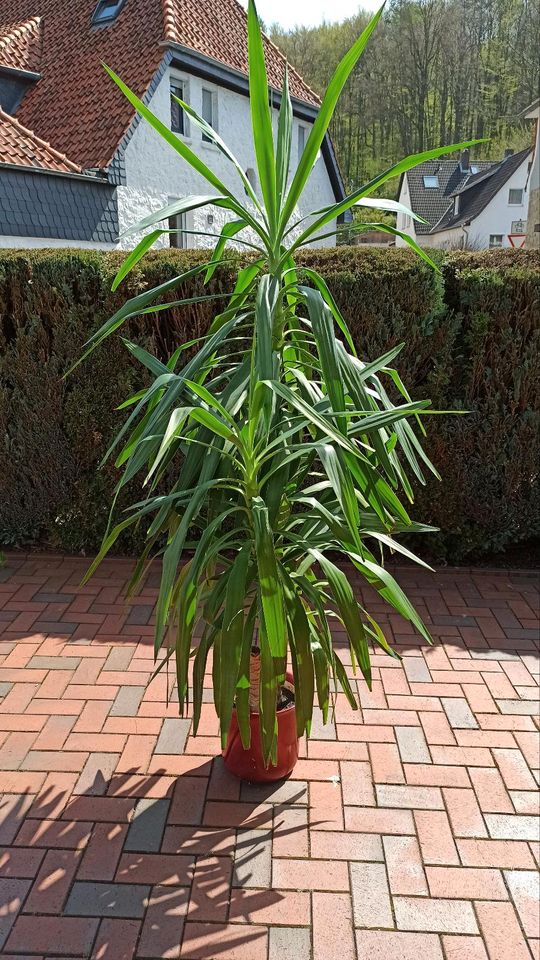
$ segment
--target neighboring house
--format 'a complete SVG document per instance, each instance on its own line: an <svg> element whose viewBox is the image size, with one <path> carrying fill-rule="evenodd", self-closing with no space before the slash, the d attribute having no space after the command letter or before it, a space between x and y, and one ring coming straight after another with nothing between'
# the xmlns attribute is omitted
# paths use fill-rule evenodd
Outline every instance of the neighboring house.
<svg viewBox="0 0 540 960"><path fill-rule="evenodd" d="M246 12L236 0L110 0L51 0L0 0L0 247L57 246L99 247L134 246L139 236L118 245L117 236L144 216L185 195L208 193L208 185L142 120L102 68L104 61L231 187L241 188L240 178L221 152L192 125L170 95L175 92L215 127L231 145L256 190L255 158L251 135L247 72ZM343 198L344 189L330 139L326 138L304 195L300 216ZM294 116L293 173L319 107L319 99L292 68L288 68ZM167 224L175 228L218 233L228 213L216 207L190 213ZM265 37L265 49L274 118L276 122L285 61L278 49ZM190 246L206 242L187 234L171 235L173 245ZM169 245L169 235L163 236L161 245Z"/></svg>
<svg viewBox="0 0 540 960"><path fill-rule="evenodd" d="M539 250L540 246L540 99L538 99L524 110L521 116L525 119L533 120L533 144L534 156L530 173L530 183L528 188L529 196L529 206L527 220L527 233L525 245L528 248Z"/></svg>
<svg viewBox="0 0 540 960"><path fill-rule="evenodd" d="M482 249L492 247L519 246L524 242L529 198L528 187L532 151L528 149L516 154L508 150L502 161L471 161L469 151L464 149L459 160L428 160L401 176L398 200L427 222L420 223L400 212L397 217L397 228L417 240L422 246ZM396 243L402 247L406 242L398 238Z"/></svg>

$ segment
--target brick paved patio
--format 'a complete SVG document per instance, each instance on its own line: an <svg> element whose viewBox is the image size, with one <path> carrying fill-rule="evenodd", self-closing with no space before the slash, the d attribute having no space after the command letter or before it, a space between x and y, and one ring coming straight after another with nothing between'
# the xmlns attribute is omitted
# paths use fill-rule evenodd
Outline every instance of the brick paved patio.
<svg viewBox="0 0 540 960"><path fill-rule="evenodd" d="M0 573L0 958L65 957L117 960L172 958L204 960L529 960L538 956L538 769L540 762L535 720L538 713L537 578L529 573L448 570L436 575L404 569L397 574L440 640L432 649L420 645L406 623L391 615L386 621L403 656L403 664L375 655L373 693L359 683L362 711L354 714L338 695L334 724L324 729L319 721L291 780L271 789L241 784L226 774L218 756L217 725L210 698L204 706L199 738L190 737L190 721L178 718L174 702L166 706L166 676L148 682L153 668L151 615L157 575L151 574L143 591L127 605L120 595L130 564L108 560L88 586L78 586L86 562L52 557L12 555Z"/></svg>

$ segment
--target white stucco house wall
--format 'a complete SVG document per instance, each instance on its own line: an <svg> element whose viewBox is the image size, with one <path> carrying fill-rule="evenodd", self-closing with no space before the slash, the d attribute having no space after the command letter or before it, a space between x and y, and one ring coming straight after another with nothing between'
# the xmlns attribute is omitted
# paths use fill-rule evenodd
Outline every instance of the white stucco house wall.
<svg viewBox="0 0 540 960"><path fill-rule="evenodd" d="M182 160L148 123L141 121L136 127L124 151L125 183L118 186L118 209L120 234L149 213L185 196L214 193L204 179ZM149 102L150 109L170 128L172 114L177 121L179 109L171 104L171 90L183 89L183 99L201 115L212 113L205 117L233 150L259 196L255 154L251 133L250 103L246 95L180 69L173 64L167 68ZM238 191L243 203L248 201L236 169L215 144L204 140L201 130L184 115L181 122L184 132L176 132L229 188ZM311 211L331 204L336 200L327 165L321 152L316 162L298 210L299 219ZM172 226L218 235L224 223L234 217L229 211L214 206L188 212ZM312 121L295 117L292 143L291 180L312 125ZM187 234L180 237L171 237L172 243L184 246L208 246L214 238ZM135 234L119 242L120 248L130 248L141 238ZM314 245L334 245L335 238L315 241ZM156 246L169 246L169 235L164 235ZM278 108L272 110L274 127L277 132ZM325 234L336 228L334 221L323 230Z"/></svg>
<svg viewBox="0 0 540 960"><path fill-rule="evenodd" d="M399 200L427 222L420 223L400 212L397 217L397 228L413 238L423 246L451 249L483 249L523 245L527 229L532 151L528 149L516 154L508 150L502 161L471 161L468 151L464 151L459 160L429 161L403 175L400 183ZM404 246L406 241L397 237L397 245Z"/></svg>
<svg viewBox="0 0 540 960"><path fill-rule="evenodd" d="M101 249L130 249L141 235L120 236L143 217L189 195L212 194L214 190L142 119L103 69L103 62L113 69L147 106L244 199L244 188L234 167L170 98L173 90L213 126L233 150L257 193L255 152L252 140L248 82L246 10L235 0L207 0L203 3L167 0L70 0L69 10L57 0L2 0L0 12L0 247L68 246ZM299 209L298 218L344 197L345 192L331 141L325 138ZM162 235L158 245L212 245L229 212L213 207L188 213L174 222L162 221L159 226L186 232ZM318 98L292 67L288 71L294 120L291 167L292 177L320 105ZM286 59L266 36L264 40L272 114L276 128ZM329 237L317 242L332 246L336 238ZM214 236L196 237L191 231L199 230ZM323 232L329 233L336 224L329 224Z"/></svg>

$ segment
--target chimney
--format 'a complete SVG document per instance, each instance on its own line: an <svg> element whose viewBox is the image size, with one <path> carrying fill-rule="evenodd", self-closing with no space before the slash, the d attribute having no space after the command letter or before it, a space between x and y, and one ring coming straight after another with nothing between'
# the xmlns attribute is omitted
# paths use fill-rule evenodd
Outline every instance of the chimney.
<svg viewBox="0 0 540 960"><path fill-rule="evenodd" d="M461 154L460 161L460 168L462 173L466 173L470 171L470 154L469 149L464 149Z"/></svg>
<svg viewBox="0 0 540 960"><path fill-rule="evenodd" d="M502 159L506 160L512 156L514 155L514 149L510 148L506 148L504 152L504 158Z"/></svg>

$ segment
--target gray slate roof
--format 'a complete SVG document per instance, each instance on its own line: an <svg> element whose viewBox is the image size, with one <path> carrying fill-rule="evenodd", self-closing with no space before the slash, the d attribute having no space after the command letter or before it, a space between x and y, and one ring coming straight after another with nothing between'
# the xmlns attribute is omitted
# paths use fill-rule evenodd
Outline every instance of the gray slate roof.
<svg viewBox="0 0 540 960"><path fill-rule="evenodd" d="M426 220L427 224L415 223L416 235L425 235L430 233L439 222L449 208L453 210L453 196L472 176L462 172L458 160L432 160L424 162L406 173L410 197L410 206L414 213ZM494 165L493 161L474 161L473 165L482 175ZM425 188L423 180L424 176L438 176L440 186L436 188Z"/></svg>
<svg viewBox="0 0 540 960"><path fill-rule="evenodd" d="M441 219L430 232L434 233L457 227L472 220L477 217L532 151L530 148L507 158L492 166L487 176L479 173L464 184L455 192L459 195L459 212L455 215L451 204Z"/></svg>

